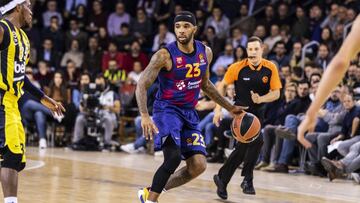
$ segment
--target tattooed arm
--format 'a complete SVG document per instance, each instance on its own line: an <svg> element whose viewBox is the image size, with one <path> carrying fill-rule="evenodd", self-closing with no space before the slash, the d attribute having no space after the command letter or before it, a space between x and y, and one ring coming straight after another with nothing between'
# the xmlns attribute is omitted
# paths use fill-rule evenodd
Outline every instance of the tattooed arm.
<svg viewBox="0 0 360 203"><path fill-rule="evenodd" d="M141 116L141 123L143 131L143 135L148 139L148 138L152 139L153 133L157 133L158 129L157 128L152 121L149 115L147 107L147 90L153 83L157 77L161 69L164 68L168 69L171 68L171 64L170 55L166 49L161 49L155 53L152 57L150 62L146 68L141 75L136 89L136 98L138 106Z"/></svg>
<svg viewBox="0 0 360 203"><path fill-rule="evenodd" d="M234 110L234 106L227 101L223 96L225 94L220 94L217 90L215 86L213 84L209 79L210 75L209 68L209 66L212 60L213 55L211 49L208 47L206 47L206 52L208 63L209 64L207 69L206 73L202 79L202 83L201 88L208 97L209 97L219 105L223 107L229 111L230 112L232 112Z"/></svg>

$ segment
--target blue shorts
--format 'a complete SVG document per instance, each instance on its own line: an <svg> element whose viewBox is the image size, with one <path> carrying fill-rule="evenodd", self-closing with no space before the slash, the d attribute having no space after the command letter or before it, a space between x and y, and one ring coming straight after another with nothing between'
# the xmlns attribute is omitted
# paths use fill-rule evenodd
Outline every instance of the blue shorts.
<svg viewBox="0 0 360 203"><path fill-rule="evenodd" d="M172 138L176 145L180 147L183 159L187 159L196 154L200 154L207 155L205 143L202 135L198 127L199 118L195 109L182 109L176 106L167 103L163 101L156 100L154 103L153 114L153 120L155 124L158 128L159 132L154 138L154 143L155 151L161 150L164 143L169 136Z"/></svg>

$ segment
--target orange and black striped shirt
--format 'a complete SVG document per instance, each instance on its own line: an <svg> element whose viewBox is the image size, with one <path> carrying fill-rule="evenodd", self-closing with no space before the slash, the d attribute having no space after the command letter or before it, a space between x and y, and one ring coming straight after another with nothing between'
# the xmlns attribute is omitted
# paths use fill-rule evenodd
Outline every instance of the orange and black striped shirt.
<svg viewBox="0 0 360 203"><path fill-rule="evenodd" d="M250 92L252 91L262 96L266 94L271 90L275 90L283 88L281 82L277 68L274 63L265 59L262 59L258 67L253 67L247 58L243 60L235 63L230 66L225 74L224 80L227 85L231 84L235 84L235 94L236 92L235 100L235 104L243 106L249 106L249 109L255 109L259 108L262 104L256 104L252 101Z"/></svg>

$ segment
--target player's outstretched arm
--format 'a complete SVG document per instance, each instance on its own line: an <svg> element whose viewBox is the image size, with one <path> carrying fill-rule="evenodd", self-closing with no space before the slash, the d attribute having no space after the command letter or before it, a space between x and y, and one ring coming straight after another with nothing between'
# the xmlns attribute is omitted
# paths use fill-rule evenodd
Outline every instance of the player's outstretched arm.
<svg viewBox="0 0 360 203"><path fill-rule="evenodd" d="M218 92L216 88L210 80L209 77L210 79L209 65L206 72L202 79L202 84L201 88L208 97L209 97L219 105L221 106L230 112L235 113L241 113L244 108L234 106L229 102ZM208 64L210 64L212 60L212 56L213 57L211 49L208 47L206 47L206 51L208 62Z"/></svg>
<svg viewBox="0 0 360 203"><path fill-rule="evenodd" d="M310 106L306 114L306 117L298 128L298 140L303 146L307 148L311 147L311 145L304 137L305 132L309 130L314 128L316 121L316 117L317 113L323 104L324 104L332 90L339 84L346 72L350 62L360 51L360 15L358 15L354 22L353 26L351 31L343 43L339 51L331 61L326 70L321 80L314 100Z"/></svg>
<svg viewBox="0 0 360 203"><path fill-rule="evenodd" d="M62 116L65 111L65 109L62 105L61 103L57 102L43 93L42 91L33 85L29 79L25 76L24 79L24 90L28 92L34 96L35 98L39 99L42 104L51 110L51 112L55 115Z"/></svg>
<svg viewBox="0 0 360 203"><path fill-rule="evenodd" d="M148 65L142 73L138 82L136 90L136 98L142 121L141 123L143 131L143 135L148 139L148 138L152 139L153 133L157 133L158 129L157 128L152 121L149 115L147 107L147 90L153 83L157 77L161 69L165 67L172 67L167 65L170 60L170 55L167 50L161 49L155 53L152 57Z"/></svg>

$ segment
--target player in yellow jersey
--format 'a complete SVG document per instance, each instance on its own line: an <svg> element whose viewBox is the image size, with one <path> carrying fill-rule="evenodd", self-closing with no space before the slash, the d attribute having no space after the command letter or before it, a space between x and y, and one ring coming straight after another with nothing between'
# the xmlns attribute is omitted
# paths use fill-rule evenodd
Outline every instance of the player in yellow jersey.
<svg viewBox="0 0 360 203"><path fill-rule="evenodd" d="M18 107L18 100L23 94L25 90L41 101L41 103L51 110L53 114L61 115L65 110L62 105L47 96L40 90L32 85L28 78L25 75L25 67L29 59L30 43L26 34L21 28L31 25L32 17L31 6L30 0L0 0L0 11L2 15L0 22L0 154L2 158L0 176L5 202L6 203L17 203L18 172L24 169L26 160L25 157L25 135L21 120L21 116Z"/></svg>
<svg viewBox="0 0 360 203"><path fill-rule="evenodd" d="M298 128L298 133L297 138L300 143L306 148L312 147L311 143L305 139L304 134L309 130L313 130L315 126L316 122L316 116L322 105L323 105L333 89L340 83L348 68L352 59L354 59L360 51L360 16L359 14L355 20L354 20L351 31L344 41L338 52L331 61L326 70L321 80L314 100L307 111L306 116Z"/></svg>

